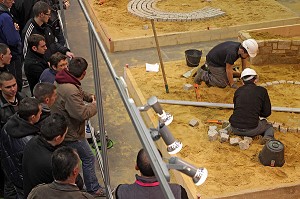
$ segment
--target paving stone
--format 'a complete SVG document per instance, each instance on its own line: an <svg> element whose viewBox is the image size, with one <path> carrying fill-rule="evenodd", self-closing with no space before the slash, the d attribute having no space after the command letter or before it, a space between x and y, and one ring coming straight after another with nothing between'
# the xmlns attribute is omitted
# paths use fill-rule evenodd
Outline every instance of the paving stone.
<svg viewBox="0 0 300 199"><path fill-rule="evenodd" d="M294 84L299 85L300 85L300 82L299 81L295 81Z"/></svg>
<svg viewBox="0 0 300 199"><path fill-rule="evenodd" d="M230 138L230 145L236 146L240 144L238 143L243 140L239 137L233 137L235 138Z"/></svg>
<svg viewBox="0 0 300 199"><path fill-rule="evenodd" d="M225 129L220 129L219 132L220 136L222 133L227 134L228 134L228 131Z"/></svg>
<svg viewBox="0 0 300 199"><path fill-rule="evenodd" d="M275 85L279 84L279 81L272 81L272 84Z"/></svg>
<svg viewBox="0 0 300 199"><path fill-rule="evenodd" d="M215 130L210 130L209 129L208 134L209 141L214 141L218 139L218 132Z"/></svg>
<svg viewBox="0 0 300 199"><path fill-rule="evenodd" d="M265 83L263 83L261 84L259 85L263 87L269 86Z"/></svg>
<svg viewBox="0 0 300 199"><path fill-rule="evenodd" d="M280 129L280 124L275 122L275 123L272 124L275 131L279 131Z"/></svg>
<svg viewBox="0 0 300 199"><path fill-rule="evenodd" d="M217 126L209 126L209 130L216 130L217 128Z"/></svg>
<svg viewBox="0 0 300 199"><path fill-rule="evenodd" d="M279 83L281 84L285 84L286 82L286 80L280 80Z"/></svg>
<svg viewBox="0 0 300 199"><path fill-rule="evenodd" d="M248 141L247 140L243 140L239 142L239 146L241 150L245 150L249 148L250 146Z"/></svg>
<svg viewBox="0 0 300 199"><path fill-rule="evenodd" d="M185 84L183 88L185 89L183 90L192 90L193 89L193 85L191 84Z"/></svg>
<svg viewBox="0 0 300 199"><path fill-rule="evenodd" d="M266 82L267 85L270 86L272 85L272 82Z"/></svg>
<svg viewBox="0 0 300 199"><path fill-rule="evenodd" d="M225 133L221 133L220 136L220 141L221 143L226 142L228 141L229 137L229 135Z"/></svg>
<svg viewBox="0 0 300 199"><path fill-rule="evenodd" d="M288 84L294 84L294 81L287 81Z"/></svg>
<svg viewBox="0 0 300 199"><path fill-rule="evenodd" d="M280 126L280 132L285 133L287 133L287 127Z"/></svg>
<svg viewBox="0 0 300 199"><path fill-rule="evenodd" d="M286 131L293 133L297 133L298 131L298 129L294 127L288 127L288 130Z"/></svg>
<svg viewBox="0 0 300 199"><path fill-rule="evenodd" d="M198 120L194 119L192 119L191 121L190 119L189 125L193 127L200 125L199 124Z"/></svg>
<svg viewBox="0 0 300 199"><path fill-rule="evenodd" d="M244 136L244 140L248 142L249 144L249 145L253 142L253 138L246 136Z"/></svg>

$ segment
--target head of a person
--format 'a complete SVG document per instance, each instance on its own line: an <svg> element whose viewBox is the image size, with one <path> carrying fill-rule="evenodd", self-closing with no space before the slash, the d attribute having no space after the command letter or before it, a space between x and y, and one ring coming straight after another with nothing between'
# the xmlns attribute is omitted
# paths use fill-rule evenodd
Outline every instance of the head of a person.
<svg viewBox="0 0 300 199"><path fill-rule="evenodd" d="M6 65L10 64L11 59L12 57L11 52L9 48L6 44L2 43L0 43L0 62L2 65Z"/></svg>
<svg viewBox="0 0 300 199"><path fill-rule="evenodd" d="M11 98L16 96L17 92L17 85L15 77L10 73L8 72L2 72L0 75L0 89L2 93L2 95L6 98Z"/></svg>
<svg viewBox="0 0 300 199"><path fill-rule="evenodd" d="M51 8L46 2L42 1L37 1L34 5L32 9L32 11L34 18L39 19L41 22L46 23L47 23L51 16Z"/></svg>
<svg viewBox="0 0 300 199"><path fill-rule="evenodd" d="M46 43L45 41L45 37L41 35L37 34L33 34L29 36L28 41L28 45L29 49L30 49L35 52L39 54L45 54L45 53L47 49Z"/></svg>
<svg viewBox="0 0 300 199"><path fill-rule="evenodd" d="M69 64L69 70L70 74L71 74L75 77L80 80L83 79L86 73L87 68L88 64L86 60L84 58L80 57L76 57L72 59L71 60Z"/></svg>
<svg viewBox="0 0 300 199"><path fill-rule="evenodd" d="M68 67L68 63L67 56L62 54L63 53L57 52L55 53L51 56L49 60L50 64L50 67L54 70L58 72L64 69L67 69Z"/></svg>
<svg viewBox="0 0 300 199"><path fill-rule="evenodd" d="M258 51L258 45L256 41L257 40L252 39L248 39L243 41L239 48L239 53L240 57L244 59L250 57L252 58L256 56Z"/></svg>
<svg viewBox="0 0 300 199"><path fill-rule="evenodd" d="M63 147L59 147L57 150L56 149L52 155L52 173L55 180L60 181L65 181L70 179L71 178L75 181L76 178L80 170L80 159L77 153L74 148L64 146Z"/></svg>
<svg viewBox="0 0 300 199"><path fill-rule="evenodd" d="M155 176L154 171L152 169L151 165L150 160L145 150L143 149L141 149L138 153L136 163L136 170L139 170L142 176L150 177ZM160 153L161 157L162 155L159 149L158 152Z"/></svg>
<svg viewBox="0 0 300 199"><path fill-rule="evenodd" d="M45 140L50 141L51 141L57 145L61 144L63 141L67 132L68 127L67 122L64 116L63 116L56 113L52 114L43 121L43 123L41 127L41 135Z"/></svg>
<svg viewBox="0 0 300 199"><path fill-rule="evenodd" d="M8 8L11 8L13 4L14 2L15 4L14 0L1 0L0 3L4 5Z"/></svg>
<svg viewBox="0 0 300 199"><path fill-rule="evenodd" d="M42 108L38 100L34 98L28 97L24 97L26 98L22 99L20 103L19 102L18 113L19 117L27 121L32 124L34 124L38 122L40 118L40 116L42 112Z"/></svg>
<svg viewBox="0 0 300 199"><path fill-rule="evenodd" d="M256 72L256 71L250 68L246 68L242 71L241 76L241 78L244 84L253 83L257 82L257 78L258 76Z"/></svg>
<svg viewBox="0 0 300 199"><path fill-rule="evenodd" d="M57 97L56 86L48 82L44 82L36 84L33 90L33 94L35 98L39 100L40 104L41 103L47 104L50 108L53 105Z"/></svg>

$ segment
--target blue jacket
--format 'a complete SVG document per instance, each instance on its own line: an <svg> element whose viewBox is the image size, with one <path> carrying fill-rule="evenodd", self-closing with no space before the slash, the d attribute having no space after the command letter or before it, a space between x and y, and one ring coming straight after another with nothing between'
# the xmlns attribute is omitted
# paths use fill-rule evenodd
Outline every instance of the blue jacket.
<svg viewBox="0 0 300 199"><path fill-rule="evenodd" d="M54 84L56 75L56 71L52 70L54 69L48 68L47 69L46 68L40 76L39 81L40 82L48 82Z"/></svg>
<svg viewBox="0 0 300 199"><path fill-rule="evenodd" d="M12 53L13 58L13 60L15 55L21 55L22 53L22 45L21 38L19 33L15 28L13 19L11 14L10 13L8 8L4 5L0 3L0 41L1 43L5 43L10 49Z"/></svg>

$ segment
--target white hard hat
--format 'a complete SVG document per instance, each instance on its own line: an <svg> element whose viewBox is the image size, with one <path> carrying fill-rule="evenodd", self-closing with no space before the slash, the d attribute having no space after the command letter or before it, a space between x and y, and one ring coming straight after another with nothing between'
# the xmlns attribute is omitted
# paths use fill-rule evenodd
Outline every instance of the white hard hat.
<svg viewBox="0 0 300 199"><path fill-rule="evenodd" d="M256 71L250 68L247 68L243 70L241 74L241 78L245 81L251 80L253 77L257 76L257 73L255 72ZM248 78L245 78L246 77Z"/></svg>
<svg viewBox="0 0 300 199"><path fill-rule="evenodd" d="M248 54L249 54L250 57L255 57L257 54L258 50L258 46L257 42L253 39L246 39L248 40L244 40L242 43L242 46L246 49Z"/></svg>

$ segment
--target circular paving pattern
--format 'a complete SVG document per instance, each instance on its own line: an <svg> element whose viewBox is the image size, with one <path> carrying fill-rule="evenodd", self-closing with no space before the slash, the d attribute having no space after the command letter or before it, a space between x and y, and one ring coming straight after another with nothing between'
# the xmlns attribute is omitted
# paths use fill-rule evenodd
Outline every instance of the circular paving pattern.
<svg viewBox="0 0 300 199"><path fill-rule="evenodd" d="M225 12L220 9L216 8L209 7L205 7L202 9L187 13L166 12L158 9L156 6L156 4L158 0L132 0L128 3L127 8L127 10L132 14L137 16L143 19L153 19L156 21L195 21L207 19L221 16L225 15Z"/></svg>

